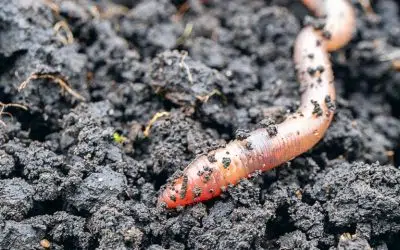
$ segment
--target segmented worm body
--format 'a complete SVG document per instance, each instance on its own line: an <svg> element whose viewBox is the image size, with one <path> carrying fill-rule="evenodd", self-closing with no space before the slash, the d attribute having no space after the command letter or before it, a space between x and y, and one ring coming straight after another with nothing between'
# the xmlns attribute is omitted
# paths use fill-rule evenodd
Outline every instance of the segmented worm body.
<svg viewBox="0 0 400 250"><path fill-rule="evenodd" d="M355 25L355 15L352 6L345 0L302 0L305 5L319 17L325 17L324 25L310 25L302 29L295 42L294 51L294 60L302 94L301 99L301 104L297 112L288 117L283 123L277 125L272 129L261 128L249 133L248 137L236 139L225 146L197 158L186 167L182 175L166 185L159 198L159 202L165 203L167 208L173 208L207 200L220 195L228 186L237 184L241 178L246 178L257 171L267 171L294 158L310 149L322 138L331 122L334 112L335 91L333 74L329 58L329 52L340 48L350 41Z"/></svg>

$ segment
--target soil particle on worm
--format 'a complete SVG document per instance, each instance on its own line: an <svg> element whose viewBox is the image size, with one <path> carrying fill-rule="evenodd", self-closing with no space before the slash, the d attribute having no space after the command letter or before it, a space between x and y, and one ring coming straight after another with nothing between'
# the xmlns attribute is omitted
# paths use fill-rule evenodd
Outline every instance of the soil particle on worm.
<svg viewBox="0 0 400 250"><path fill-rule="evenodd" d="M313 114L317 116L318 117L323 115L323 111L320 105L317 101L311 100L311 103L314 107L312 113Z"/></svg>
<svg viewBox="0 0 400 250"><path fill-rule="evenodd" d="M271 118L267 117L269 118L267 118L263 120L259 123L260 126L266 129L269 136L272 137L276 136L278 133L275 120Z"/></svg>
<svg viewBox="0 0 400 250"><path fill-rule="evenodd" d="M278 168L241 182L237 186L226 188L225 196L176 211L165 211L157 206L158 189L178 170L182 170L196 155L207 154L211 163L216 160L211 150L235 138L235 131L240 128L238 139L246 140L246 130L251 130L268 117L274 117L277 124L298 107L300 94L292 59L292 47L304 18L304 8L287 0L261 1L188 1L189 10L179 5L184 1L154 0L129 1L127 8L119 8L106 0L50 1L0 1L0 102L24 104L29 109L8 108L0 117L7 126L0 125L0 249L39 249L41 240L46 239L53 249L355 249L363 248L394 249L399 245L399 169L399 155L400 125L399 116L400 94L399 73L392 69L390 60L386 58L394 53L400 45L398 3L392 0L372 2L378 18L374 18L356 4L358 29L355 37L347 47L331 56L334 69L337 99L335 104L328 99L318 105L336 106L334 120L320 143L311 151ZM83 103L49 79L33 79L20 93L16 88L33 73L47 73L62 76L73 90L86 98ZM153 122L146 137L143 132L154 115L164 111L169 113ZM210 169L203 168L204 181L212 181ZM275 124L268 122L267 128L273 137ZM316 67L314 75L326 70ZM306 60L313 60L312 52ZM114 4L128 1L115 0Z"/></svg>
<svg viewBox="0 0 400 250"><path fill-rule="evenodd" d="M238 129L235 133L235 135L236 139L241 141L247 138L248 136L249 138L250 133L249 135L250 131L248 130Z"/></svg>
<svg viewBox="0 0 400 250"><path fill-rule="evenodd" d="M231 159L228 157L223 157L222 160L223 167L226 169L229 168L229 167L231 163Z"/></svg>

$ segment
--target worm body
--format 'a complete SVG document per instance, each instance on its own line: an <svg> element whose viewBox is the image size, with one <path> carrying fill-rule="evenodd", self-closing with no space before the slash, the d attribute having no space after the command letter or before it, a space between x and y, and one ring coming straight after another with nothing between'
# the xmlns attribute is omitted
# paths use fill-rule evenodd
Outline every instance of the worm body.
<svg viewBox="0 0 400 250"><path fill-rule="evenodd" d="M207 200L220 195L229 185L235 185L243 178L247 178L256 171L267 171L294 158L310 149L322 138L330 124L334 113L335 90L333 74L329 58L329 51L333 51L347 44L351 38L355 24L355 15L352 6L345 0L303 0L304 4L318 16L326 16L325 26L317 28L310 26L303 28L295 41L294 52L294 60L296 67L297 75L302 93L301 98L301 104L298 111L290 116L282 123L275 126L275 131L271 134L271 129L261 128L251 132L247 138L242 138L232 141L223 148L212 151L208 154L198 157L185 168L182 175L166 185L159 198L159 202L165 203L167 208L173 208Z"/></svg>

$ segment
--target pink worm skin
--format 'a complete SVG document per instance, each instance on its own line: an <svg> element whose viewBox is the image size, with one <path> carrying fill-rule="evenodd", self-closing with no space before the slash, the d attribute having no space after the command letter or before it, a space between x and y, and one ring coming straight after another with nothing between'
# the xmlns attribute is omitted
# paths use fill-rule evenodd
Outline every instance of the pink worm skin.
<svg viewBox="0 0 400 250"><path fill-rule="evenodd" d="M305 5L318 16L326 16L324 30L317 30L310 26L304 28L296 38L294 50L294 60L299 81L302 92L301 99L301 105L296 113L290 116L282 123L276 126L277 134L270 135L264 127L254 131L245 139L232 141L224 147L210 152L208 156L204 155L198 157L185 168L182 175L166 185L159 198L159 202L168 208L174 208L208 200L218 196L230 185L235 185L243 178L247 178L257 171L267 171L286 162L307 151L317 144L324 135L332 120L334 112L335 90L333 73L329 58L329 51L337 50L347 44L351 39L355 26L355 15L352 6L345 0L302 0Z"/></svg>

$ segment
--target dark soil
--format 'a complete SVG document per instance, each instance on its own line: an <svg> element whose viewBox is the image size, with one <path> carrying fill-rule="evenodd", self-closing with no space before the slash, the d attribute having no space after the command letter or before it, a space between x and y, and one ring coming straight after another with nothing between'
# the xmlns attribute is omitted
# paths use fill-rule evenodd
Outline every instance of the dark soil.
<svg viewBox="0 0 400 250"><path fill-rule="evenodd" d="M357 32L348 46L332 55L338 95L336 116L324 139L309 152L269 172L241 182L238 186L229 189L222 197L177 211L165 211L156 206L158 191L170 176L182 169L197 155L247 133L270 118L280 123L288 111L295 111L299 104L299 91L292 60L292 47L307 12L299 2L283 0L188 1L189 10L183 13L182 1L156 0L114 1L127 6L121 8L106 1L77 0L73 1L0 0L0 102L24 104L29 109L7 108L13 117L3 114L0 118L7 126L0 125L0 249L43 249L49 242L52 249L371 249L400 249L400 74L392 68L390 56L400 47L400 20L397 3L392 0L372 1L376 16L368 12L355 0L358 18ZM19 92L17 87L32 74L50 75L62 78L87 101L82 101L62 88L54 79L33 79ZM144 129L155 114L164 111L170 113L154 121L147 137ZM74 38L67 40L68 29L53 30L61 20L68 25Z"/></svg>

